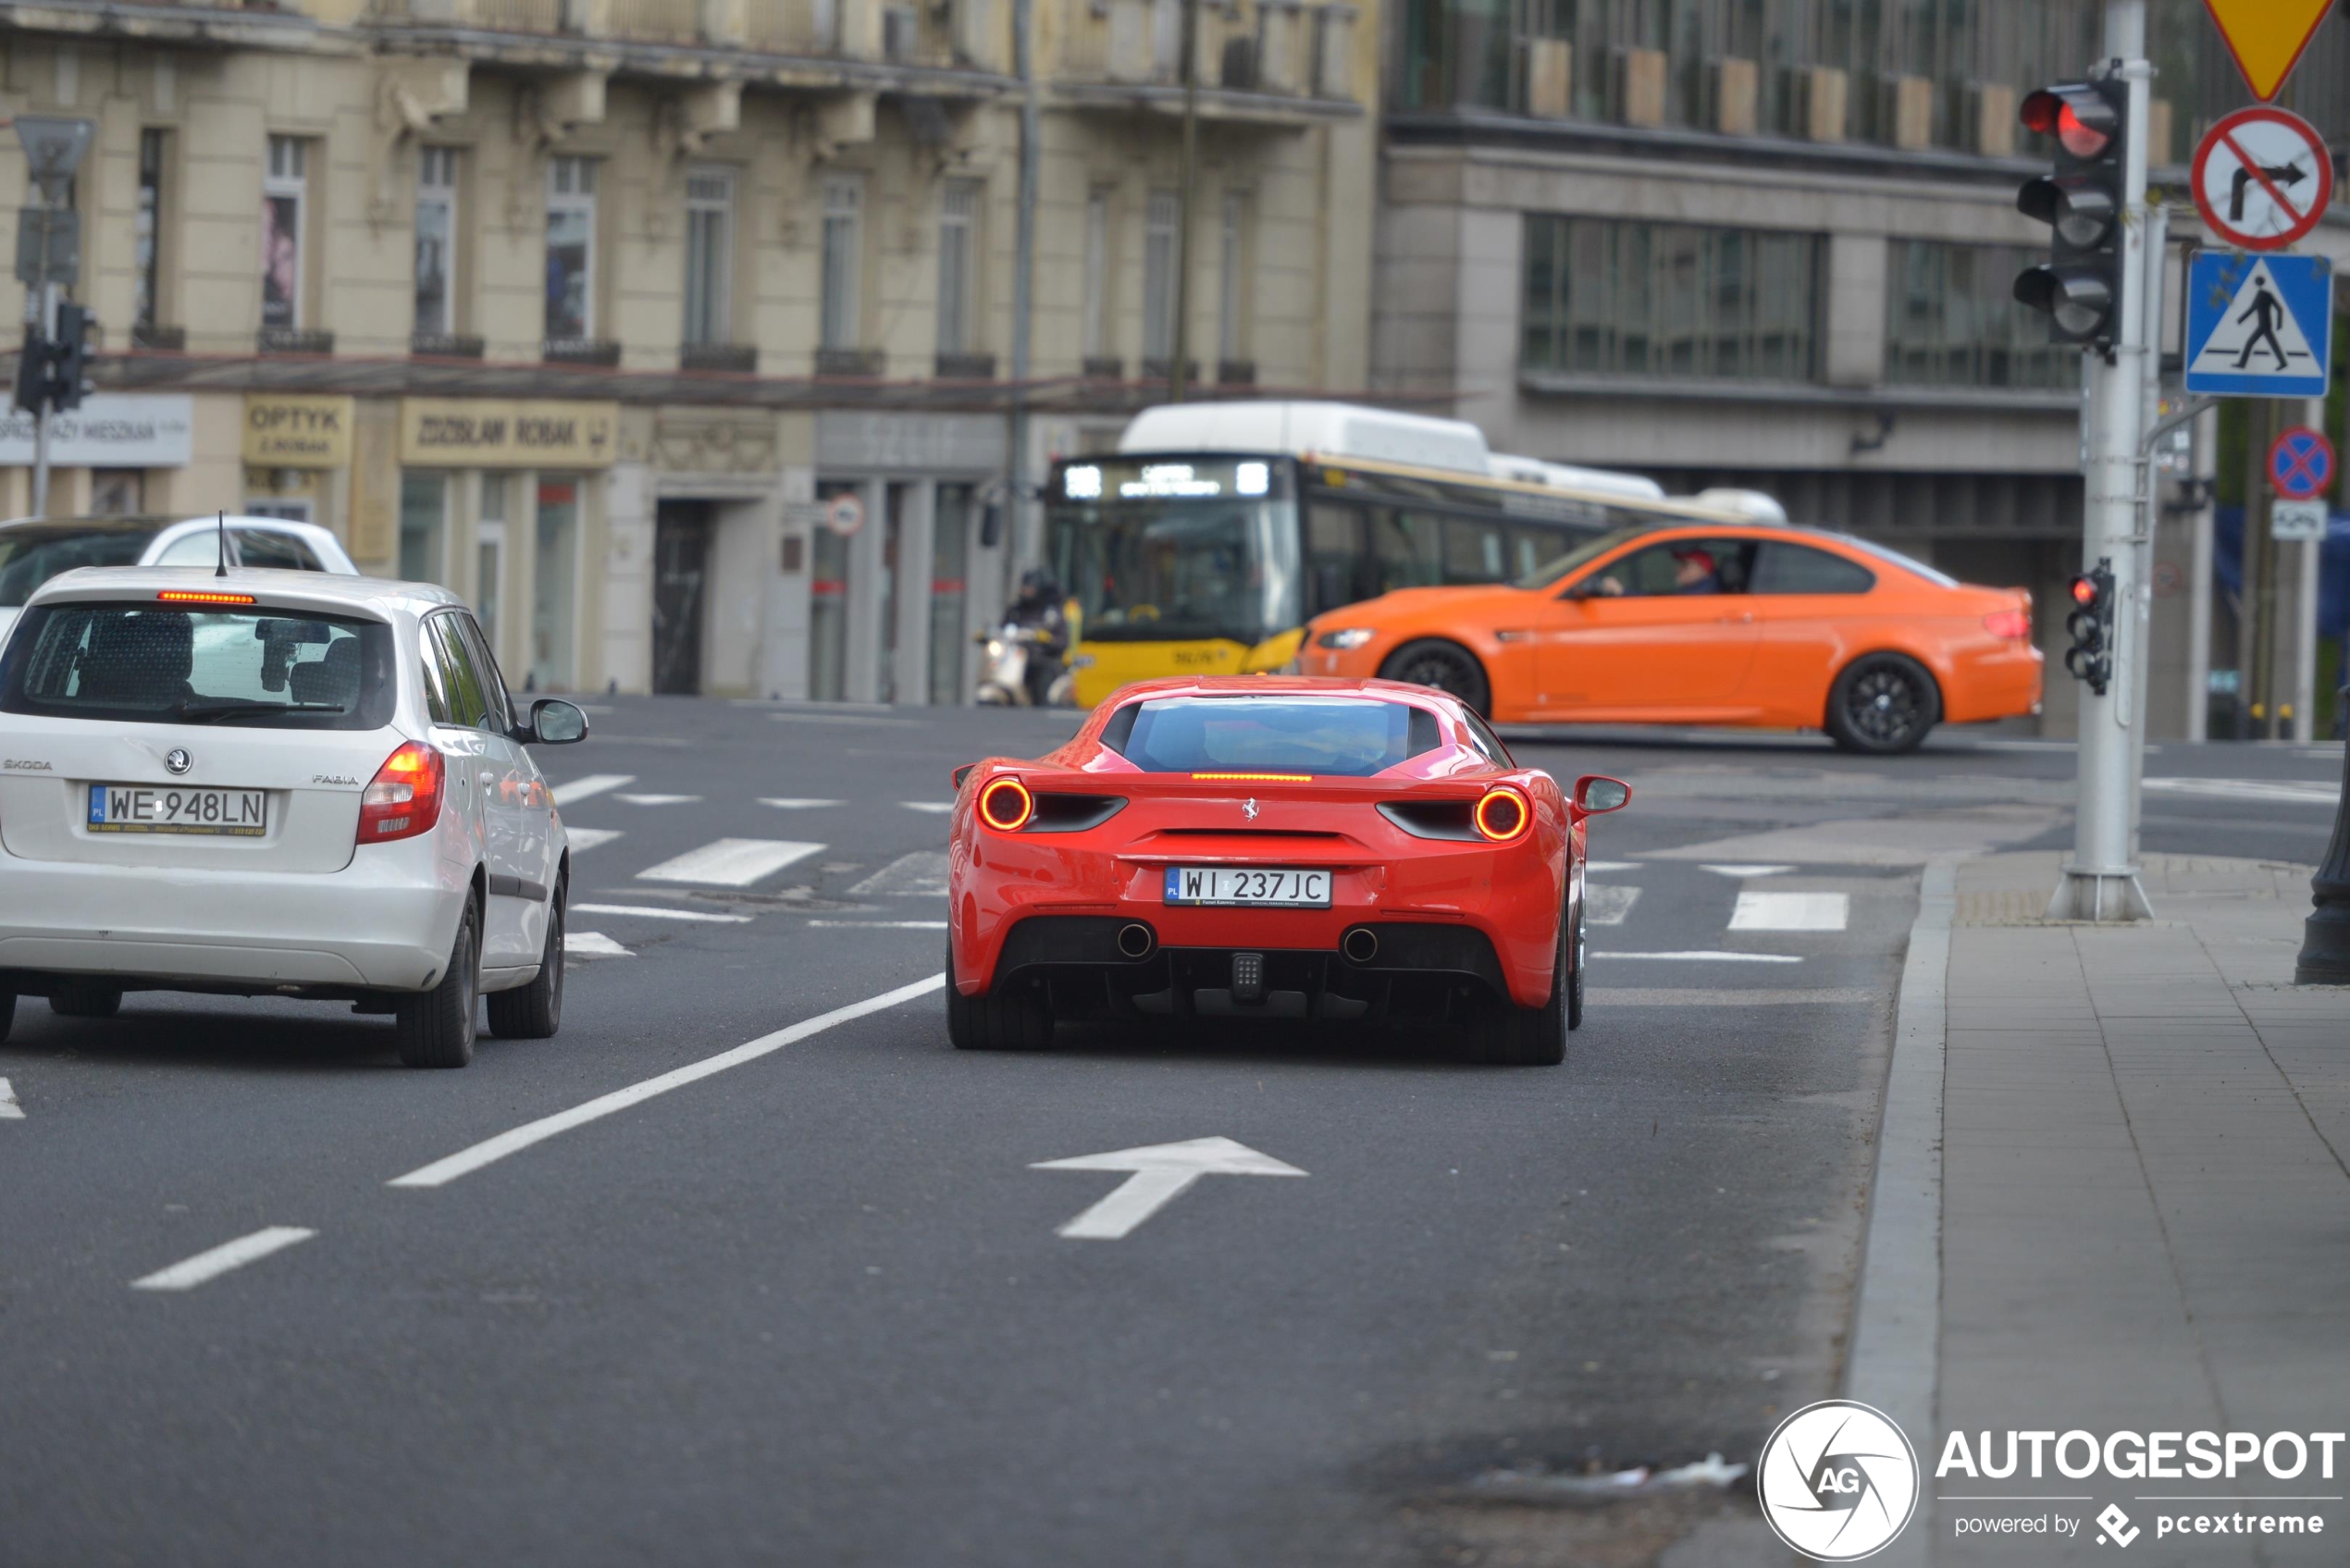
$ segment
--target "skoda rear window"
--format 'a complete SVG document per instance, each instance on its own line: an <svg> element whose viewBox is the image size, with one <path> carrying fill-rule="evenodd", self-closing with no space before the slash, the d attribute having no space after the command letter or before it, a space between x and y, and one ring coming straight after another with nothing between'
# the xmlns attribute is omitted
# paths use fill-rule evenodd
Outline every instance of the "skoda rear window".
<svg viewBox="0 0 2350 1568"><path fill-rule="evenodd" d="M32 608L16 627L0 667L0 710L22 714L120 722L292 729L373 730L390 723L397 699L391 627L380 622L262 609L199 610L151 605L59 603Z"/></svg>
<svg viewBox="0 0 2350 1568"><path fill-rule="evenodd" d="M1338 776L1369 776L1438 747L1441 737L1434 714L1408 704L1357 698L1272 697L1198 698L1149 698L1119 709L1104 727L1103 743L1148 772L1262 771Z"/></svg>

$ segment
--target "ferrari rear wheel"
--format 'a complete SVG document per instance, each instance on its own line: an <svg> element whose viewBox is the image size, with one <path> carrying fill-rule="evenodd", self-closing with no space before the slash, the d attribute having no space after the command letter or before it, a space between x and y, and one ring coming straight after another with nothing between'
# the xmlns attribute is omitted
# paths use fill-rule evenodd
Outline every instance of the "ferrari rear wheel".
<svg viewBox="0 0 2350 1568"><path fill-rule="evenodd" d="M1579 904L1574 907L1565 952L1572 954L1572 965L1566 1000L1566 1028L1572 1031L1581 1027L1585 1002L1586 956L1582 910Z"/></svg>
<svg viewBox="0 0 2350 1568"><path fill-rule="evenodd" d="M1930 673L1914 660L1896 653L1877 653L1858 658L1838 675L1830 692L1825 727L1839 748L1868 755L1896 755L1916 750L1941 717L1939 691Z"/></svg>
<svg viewBox="0 0 2350 1568"><path fill-rule="evenodd" d="M1458 698L1483 717L1490 718L1490 687L1479 661L1467 649L1455 643L1440 638L1425 638L1404 645L1380 664L1380 678L1432 687Z"/></svg>
<svg viewBox="0 0 2350 1568"><path fill-rule="evenodd" d="M1550 996L1537 1007L1521 1007L1506 998L1471 1025L1467 1042L1471 1060L1496 1065L1523 1066L1555 1066L1565 1060L1567 1031L1580 1020L1580 967L1568 920L1564 913L1559 923L1558 949Z"/></svg>
<svg viewBox="0 0 2350 1568"><path fill-rule="evenodd" d="M947 947L946 993L948 1033L951 1043L960 1050L1037 1050L1050 1045L1054 1021L1042 986L1030 984L996 989L982 998L963 996L956 982L952 939Z"/></svg>

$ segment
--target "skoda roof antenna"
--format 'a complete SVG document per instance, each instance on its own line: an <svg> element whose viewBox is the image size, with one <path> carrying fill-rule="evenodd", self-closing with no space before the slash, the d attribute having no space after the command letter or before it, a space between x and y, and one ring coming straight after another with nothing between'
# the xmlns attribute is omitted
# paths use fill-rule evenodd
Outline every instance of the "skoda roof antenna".
<svg viewBox="0 0 2350 1568"><path fill-rule="evenodd" d="M218 512L217 537L218 553L216 577L224 577L228 576L227 562L228 547L225 522L225 508Z"/></svg>

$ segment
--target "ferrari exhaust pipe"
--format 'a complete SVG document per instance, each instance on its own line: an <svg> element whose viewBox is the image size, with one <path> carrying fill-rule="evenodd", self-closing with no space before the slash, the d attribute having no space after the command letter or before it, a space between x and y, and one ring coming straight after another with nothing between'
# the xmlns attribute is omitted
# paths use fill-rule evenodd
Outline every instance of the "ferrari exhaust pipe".
<svg viewBox="0 0 2350 1568"><path fill-rule="evenodd" d="M1376 957L1379 945L1376 933L1367 927L1356 927L1348 931L1342 939L1342 950L1347 960L1359 965L1368 964Z"/></svg>
<svg viewBox="0 0 2350 1568"><path fill-rule="evenodd" d="M1155 933L1147 925L1138 922L1126 924L1118 933L1117 944L1119 952L1128 958L1138 960L1149 956L1156 945Z"/></svg>

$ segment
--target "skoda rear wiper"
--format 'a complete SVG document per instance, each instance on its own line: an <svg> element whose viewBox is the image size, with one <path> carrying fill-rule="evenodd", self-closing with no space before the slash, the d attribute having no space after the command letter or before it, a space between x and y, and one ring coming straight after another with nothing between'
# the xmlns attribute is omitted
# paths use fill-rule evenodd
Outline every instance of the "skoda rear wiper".
<svg viewBox="0 0 2350 1568"><path fill-rule="evenodd" d="M350 711L339 703L266 703L255 701L237 701L204 704L183 703L173 710L174 716L184 722L204 723L239 715L319 712L341 714Z"/></svg>

